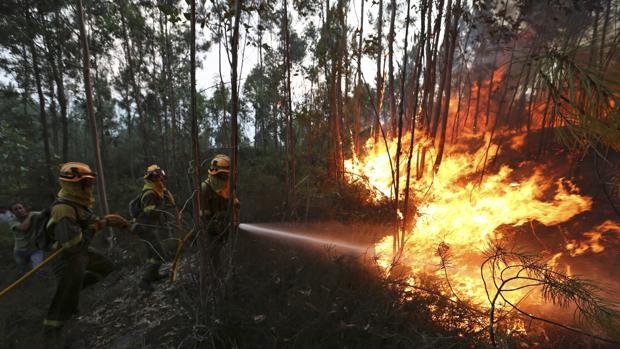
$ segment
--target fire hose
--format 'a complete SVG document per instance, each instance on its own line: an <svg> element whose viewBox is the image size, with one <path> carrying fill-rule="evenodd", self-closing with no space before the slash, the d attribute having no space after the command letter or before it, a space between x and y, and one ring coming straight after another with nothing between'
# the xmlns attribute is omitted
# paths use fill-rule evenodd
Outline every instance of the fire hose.
<svg viewBox="0 0 620 349"><path fill-rule="evenodd" d="M170 282L175 283L178 271L180 258L186 244L194 234L193 235L194 229L188 231L181 223L179 217L178 210L176 210L175 220L177 228L185 233L185 235L178 245L171 269ZM61 247L56 250L38 265L22 276L17 280L0 292L0 300L8 293L28 279L35 273L43 268L60 255L66 248ZM122 217L118 216L123 224L130 225Z"/></svg>
<svg viewBox="0 0 620 349"><path fill-rule="evenodd" d="M44 267L57 257L64 251L65 247L61 247L55 251L45 259L45 260L22 276L17 280L0 292L0 300L8 293L15 288L21 284L39 270Z"/></svg>
<svg viewBox="0 0 620 349"><path fill-rule="evenodd" d="M0 300L8 293L14 289L28 279L38 271L47 265L53 260L59 256L66 248L61 246L39 264L22 276L17 280L7 287L0 292ZM107 224L121 228L126 228L130 225L122 216L114 214L106 215Z"/></svg>
<svg viewBox="0 0 620 349"><path fill-rule="evenodd" d="M178 271L180 258L184 247L187 242L193 235L193 229L189 231L183 229L181 230L186 231L186 235L184 237L180 242L177 247L177 248L171 269L170 282L173 283L176 281L176 276ZM179 223L178 227L181 229L182 226Z"/></svg>
<svg viewBox="0 0 620 349"><path fill-rule="evenodd" d="M170 282L173 283L176 281L176 277L178 272L180 258L187 241L189 241L191 237L195 236L193 233L195 229L188 230L178 221L177 228L185 233L185 235L178 245L177 248L171 269ZM209 222L207 225L211 223Z"/></svg>

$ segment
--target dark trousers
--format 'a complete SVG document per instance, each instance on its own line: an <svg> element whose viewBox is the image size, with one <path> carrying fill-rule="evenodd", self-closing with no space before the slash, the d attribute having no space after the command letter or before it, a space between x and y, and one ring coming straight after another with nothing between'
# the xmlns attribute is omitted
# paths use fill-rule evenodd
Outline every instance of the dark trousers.
<svg viewBox="0 0 620 349"><path fill-rule="evenodd" d="M73 315L78 313L80 291L102 279L113 271L114 267L111 261L91 248L83 247L75 252L63 252L54 265L54 270L57 280L56 291L44 322L44 326L55 327L59 327Z"/></svg>
<svg viewBox="0 0 620 349"><path fill-rule="evenodd" d="M227 221L214 219L212 217L206 216L203 221L205 225L207 234L207 256L209 260L209 278L216 278L221 271L221 264L223 256L224 248L226 245L229 233L229 226Z"/></svg>
<svg viewBox="0 0 620 349"><path fill-rule="evenodd" d="M223 259L222 253L226 244L226 240L227 234L214 235L209 234L207 239L208 249L207 253L209 260L210 274L217 275L220 271L222 257Z"/></svg>
<svg viewBox="0 0 620 349"><path fill-rule="evenodd" d="M142 278L147 281L154 281L160 278L159 273L159 269L165 256L158 233L158 229L149 227L140 227L136 232L145 245L146 251L146 267Z"/></svg>
<svg viewBox="0 0 620 349"><path fill-rule="evenodd" d="M44 254L42 250L25 251L17 250L19 251L14 251L14 255L16 263L18 267L20 274L23 274L39 265L43 260Z"/></svg>

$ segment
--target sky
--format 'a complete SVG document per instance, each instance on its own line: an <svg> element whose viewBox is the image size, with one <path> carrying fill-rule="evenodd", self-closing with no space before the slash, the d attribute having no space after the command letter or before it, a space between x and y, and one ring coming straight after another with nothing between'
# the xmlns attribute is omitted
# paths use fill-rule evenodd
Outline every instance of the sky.
<svg viewBox="0 0 620 349"><path fill-rule="evenodd" d="M199 60L203 61L203 66L197 70L197 89L207 91L212 90L216 82L219 82L219 70L218 66L219 52L218 44L215 44L211 46L209 51L200 55ZM258 51L254 46L247 45L244 52L243 37L240 42L239 56L240 58L240 78L243 91L243 82L252 68L258 64ZM352 0L349 8L348 17L348 26L358 28L359 26L359 11L362 0ZM376 74L376 69L374 59L367 57L362 59L362 70L364 75L370 84ZM301 35L309 21L301 18L294 11L290 11L290 21L294 30ZM228 62L223 47L222 50L222 74L225 82L230 83L230 66ZM299 75L300 76L291 78L295 81L292 82L293 94L296 92L301 93L306 85L303 76ZM369 34L374 33L375 28L371 26L368 20L368 15L365 15L364 22L364 38L368 38ZM277 47L279 43L279 39L276 34L265 40L271 47ZM205 29L197 34L199 38L208 38L210 34ZM366 1L365 5L365 12L368 12L370 1ZM399 35L401 41L400 46L404 37L404 31ZM307 53L305 64L309 63L309 53ZM370 10L377 9L374 5ZM317 15L315 21L319 20Z"/></svg>
<svg viewBox="0 0 620 349"><path fill-rule="evenodd" d="M207 52L199 52L197 60L202 63L197 72L197 90L202 93L206 93L208 97L220 81L219 63L221 50L221 58L222 76L225 83L230 84L230 66L224 48L214 43ZM245 36L241 37L239 52L239 75L241 90L240 92L243 96L243 84L250 70L258 64L258 50L250 45L245 45ZM367 0L365 4L364 27L364 38L367 38L376 31L375 26L370 24L369 17L377 18L377 5L372 5L371 1ZM362 0L351 0L349 4L347 23L350 28L358 28L360 23L359 12ZM299 17L291 6L290 11L290 22L293 28L298 34L302 34L309 20L320 21L318 14L308 19ZM303 92L309 88L309 85L301 74L292 77L293 101L300 100ZM373 85L376 72L374 57L364 57L362 61L362 72L367 82ZM404 31L402 27L402 20L397 20L397 35L395 49L395 61L402 61L402 50L404 35ZM122 48L118 46L118 52L110 62L113 75L118 73L120 62L124 60L122 53ZM268 33L264 39L271 47L277 47L279 43L278 33ZM208 40L211 34L207 28L202 29L197 25L198 41ZM5 83L14 82L14 77L0 69L0 82ZM389 22L388 17L389 11L385 10L384 34L387 35ZM399 18L404 17L404 7L401 3ZM308 52L304 65L309 65L311 56ZM116 99L121 97L115 95Z"/></svg>

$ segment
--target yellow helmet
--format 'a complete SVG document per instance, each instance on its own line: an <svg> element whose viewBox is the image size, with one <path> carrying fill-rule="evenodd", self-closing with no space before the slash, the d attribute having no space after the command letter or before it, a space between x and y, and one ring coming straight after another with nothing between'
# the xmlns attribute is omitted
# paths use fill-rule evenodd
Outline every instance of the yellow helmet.
<svg viewBox="0 0 620 349"><path fill-rule="evenodd" d="M221 154L217 154L212 160L210 164L210 168L208 169L208 173L211 175L215 175L219 173L229 173L230 171L230 159L227 155Z"/></svg>
<svg viewBox="0 0 620 349"><path fill-rule="evenodd" d="M164 177L166 176L166 174L164 170L160 168L157 164L153 164L153 165L148 166L144 176L145 179L153 175L158 175Z"/></svg>
<svg viewBox="0 0 620 349"><path fill-rule="evenodd" d="M59 179L60 181L69 182L78 182L84 179L96 179L96 173L92 171L90 167L86 164L79 162L69 162L62 165L60 170Z"/></svg>

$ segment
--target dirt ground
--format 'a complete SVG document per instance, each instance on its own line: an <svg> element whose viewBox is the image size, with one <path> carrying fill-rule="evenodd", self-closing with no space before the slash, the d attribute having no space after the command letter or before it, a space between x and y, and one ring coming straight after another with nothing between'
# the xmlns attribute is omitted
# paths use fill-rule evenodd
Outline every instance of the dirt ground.
<svg viewBox="0 0 620 349"><path fill-rule="evenodd" d="M190 246L186 252L179 273L179 280L174 284L164 281L157 284L154 293L148 294L137 288L141 271L132 241L125 238L109 253L118 269L101 282L82 291L80 306L80 316L67 322L60 339L48 340L42 333L42 322L54 291L55 280L47 268L1 300L0 315L0 348L130 348L255 347L296 347L296 341L307 343L299 326L315 322L320 308L327 313L343 312L339 316L332 315L335 329L342 325L348 328L359 326L340 320L340 316L347 318L357 311L339 309L348 297L333 300L330 295L341 281L351 283L341 287L357 289L361 286L341 278L343 265L361 270L365 268L363 257L350 255L323 244L302 244L275 240L241 232L234 257L234 275L227 284L227 295L220 306L213 305L207 321L214 328L206 329L196 325L198 305L198 248ZM18 276L7 245L0 256L0 285L7 285ZM344 225L333 224L327 227L323 224L321 235L343 234ZM219 337L231 338L238 343L227 342L211 343ZM364 271L370 278L377 271L369 269ZM372 239L372 233L365 232L366 240ZM166 263L162 270L169 271L170 263ZM311 318L303 314L314 313ZM316 226L304 229L316 230Z"/></svg>

